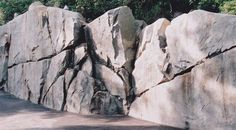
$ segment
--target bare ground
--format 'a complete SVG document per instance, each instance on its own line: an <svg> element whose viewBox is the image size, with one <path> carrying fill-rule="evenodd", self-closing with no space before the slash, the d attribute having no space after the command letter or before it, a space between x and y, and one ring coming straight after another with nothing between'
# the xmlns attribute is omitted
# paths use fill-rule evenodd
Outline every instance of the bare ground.
<svg viewBox="0 0 236 130"><path fill-rule="evenodd" d="M41 106L33 104L29 102L18 99L11 95L4 92L0 91L0 130L180 130L180 129L167 126L162 126L157 124L144 121L125 116L104 116L98 115L84 116L72 113L64 112L60 112L48 109Z"/></svg>

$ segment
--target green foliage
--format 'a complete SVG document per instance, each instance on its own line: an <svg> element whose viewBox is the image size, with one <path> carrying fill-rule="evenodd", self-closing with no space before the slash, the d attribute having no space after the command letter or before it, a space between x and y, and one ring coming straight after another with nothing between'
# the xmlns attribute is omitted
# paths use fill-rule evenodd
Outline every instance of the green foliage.
<svg viewBox="0 0 236 130"><path fill-rule="evenodd" d="M140 19L144 20L148 23L151 23L158 19L158 18L163 17L170 18L171 16L171 6L169 0L139 0L135 1L135 0L127 4L133 11L134 16L138 19Z"/></svg>
<svg viewBox="0 0 236 130"><path fill-rule="evenodd" d="M107 10L118 7L118 6L122 6L123 4L123 0L76 0L76 5L77 5L76 7L77 11L81 12L83 15L85 17L89 19L94 19L99 16L106 12Z"/></svg>
<svg viewBox="0 0 236 130"><path fill-rule="evenodd" d="M1 9L4 15L2 17L2 21L0 23L2 23L6 22L10 20L14 17L14 13L18 13L20 14L25 12L30 4L34 1L32 0L1 0L0 3L0 11Z"/></svg>
<svg viewBox="0 0 236 130"><path fill-rule="evenodd" d="M225 1L220 8L222 12L231 14L236 15L236 0L231 0L229 1Z"/></svg>
<svg viewBox="0 0 236 130"><path fill-rule="evenodd" d="M94 19L106 12L108 10L115 8L119 6L127 6L131 8L136 19L140 19L144 20L148 23L153 23L157 18L164 17L170 19L173 17L175 12L182 12L186 13L193 9L201 9L214 12L218 12L222 11L223 12L232 14L236 14L236 0L0 0L0 25L5 23L14 18L14 13L22 14L27 11L28 7L32 2L36 1L40 1L44 4L48 6L54 6L62 8L66 5L68 6L70 10L77 11L83 14L84 17L89 21Z"/></svg>
<svg viewBox="0 0 236 130"><path fill-rule="evenodd" d="M194 0L196 1L191 1L194 3L195 9L201 9L213 12L219 12L220 10L219 8L221 4L222 4L224 0Z"/></svg>

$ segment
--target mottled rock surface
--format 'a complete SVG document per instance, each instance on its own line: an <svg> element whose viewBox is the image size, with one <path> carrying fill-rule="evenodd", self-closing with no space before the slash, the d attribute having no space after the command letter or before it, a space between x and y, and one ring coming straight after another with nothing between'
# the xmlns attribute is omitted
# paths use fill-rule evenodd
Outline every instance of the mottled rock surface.
<svg viewBox="0 0 236 130"><path fill-rule="evenodd" d="M165 31L166 27L171 23L168 20L164 19L159 19L154 23L150 25L145 27L142 31L142 33L140 37L140 41L139 46L137 53L137 58L135 62L135 68L133 72L134 80L136 89L136 93L139 94L143 92L150 87L154 86L161 82L163 80L164 76L161 71L162 71L165 63L165 59L167 56L167 54L165 50L166 45L165 36Z"/></svg>
<svg viewBox="0 0 236 130"><path fill-rule="evenodd" d="M144 22L139 22L134 19L132 12L128 7L124 6L123 7L119 7L115 9L110 10L90 23L86 25L85 29L86 33L86 38L89 45L89 50L92 57L93 62L94 66L94 74L95 78L100 81L103 87L99 88L105 88L111 95L121 99L116 101L121 101L123 100L123 104L127 107L129 106L131 102L130 98L132 97L133 93L131 82L131 74L133 70L133 63L135 59L136 49L136 36ZM104 89L98 89L99 91Z"/></svg>
<svg viewBox="0 0 236 130"><path fill-rule="evenodd" d="M84 24L82 16L78 13L51 7L47 7L42 5L37 5L30 7L31 9L25 13L17 17L13 20L8 23L11 37L11 46L9 52L9 59L8 66L11 66L30 61L35 61L51 57L57 54L68 47L76 44L80 37L80 27Z"/></svg>
<svg viewBox="0 0 236 130"><path fill-rule="evenodd" d="M235 31L235 23L236 17L231 15L227 15L211 13L204 11L198 10L180 16L173 20L167 28L165 33L166 35L167 46L165 47L167 56L164 60L164 66L159 74L154 76L163 75L165 77L163 81L159 82L159 78L154 78L143 85L148 88L140 94L132 104L129 115L135 117L159 123L184 128L197 129L234 129L235 119L234 107L235 105L235 76L234 72L235 68ZM148 75L154 73L147 68L141 71L144 75ZM151 58L154 64L163 61L161 57L158 62ZM160 83L152 86L149 86L150 82ZM142 78L137 79L134 72L134 78L140 82L142 81ZM139 64L139 53L137 53L138 58L135 64ZM148 60L141 63L145 66ZM140 70L144 67L136 68L135 69ZM138 90L139 84L136 84ZM148 52L153 54L153 51Z"/></svg>
<svg viewBox="0 0 236 130"><path fill-rule="evenodd" d="M8 29L7 25L5 25L0 27L0 89L1 89L6 85L7 79L7 72L8 56L9 44L10 36L8 34Z"/></svg>
<svg viewBox="0 0 236 130"><path fill-rule="evenodd" d="M82 114L104 114L108 115L125 114L141 119L175 127L197 130L202 129L235 129L236 119L235 109L236 99L236 77L235 73L236 65L235 57L236 53L236 16L221 14L217 14L199 10L181 15L170 22L163 18L147 26L143 20L135 20L130 9L124 6L110 10L90 23L86 23L81 14L63 9L43 6L40 2L35 2L30 6L28 11L16 17L8 23L0 27L0 88L22 99L54 109Z"/></svg>

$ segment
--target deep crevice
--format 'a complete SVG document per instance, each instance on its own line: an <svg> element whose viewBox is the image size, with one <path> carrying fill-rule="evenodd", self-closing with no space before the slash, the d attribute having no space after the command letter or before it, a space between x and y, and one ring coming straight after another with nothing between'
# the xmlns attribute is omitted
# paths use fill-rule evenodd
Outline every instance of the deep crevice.
<svg viewBox="0 0 236 130"><path fill-rule="evenodd" d="M135 96L140 97L143 95L143 94L147 92L151 89L158 86L159 85L173 80L178 77L191 72L194 67L195 69L195 67L205 63L207 61L205 60L211 59L217 57L217 56L222 54L235 48L236 48L236 46L232 46L232 47L226 49L222 51L221 49L217 50L214 52L210 54L201 60L197 62L195 62L197 63L193 65L182 71L178 73L174 74L173 78L169 79L170 80L165 80L164 82L162 81L153 86L146 89L137 95Z"/></svg>

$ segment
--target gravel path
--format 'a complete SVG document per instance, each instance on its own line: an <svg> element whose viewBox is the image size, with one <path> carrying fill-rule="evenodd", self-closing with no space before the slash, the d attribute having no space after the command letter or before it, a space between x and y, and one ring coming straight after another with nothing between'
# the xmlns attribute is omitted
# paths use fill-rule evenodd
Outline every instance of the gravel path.
<svg viewBox="0 0 236 130"><path fill-rule="evenodd" d="M45 108L41 106L33 104L29 102L18 99L6 93L0 91L0 130L178 130L180 129L173 128L152 123L135 119L130 117L122 116L100 116L96 115L86 116L82 116L77 114L65 112L59 112Z"/></svg>

